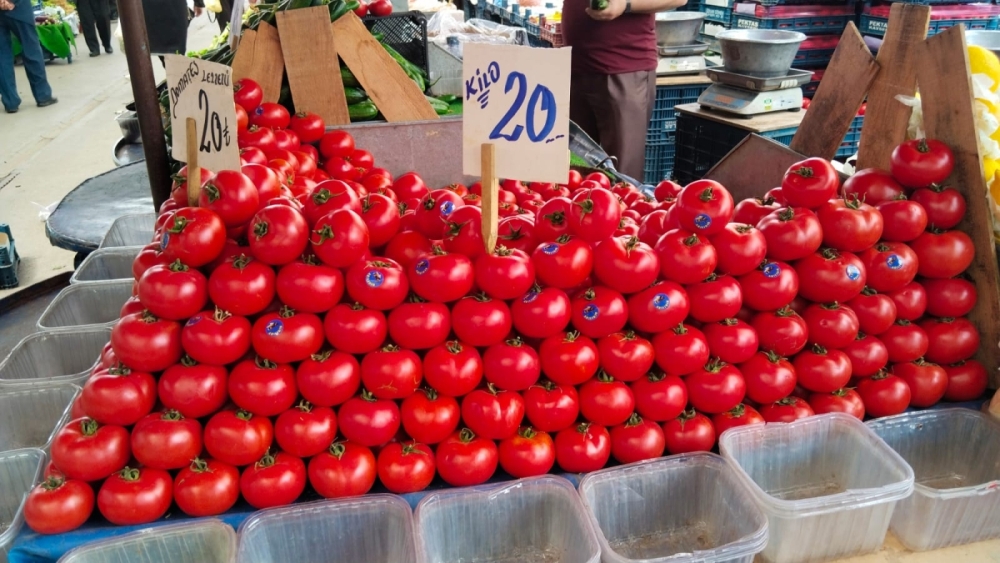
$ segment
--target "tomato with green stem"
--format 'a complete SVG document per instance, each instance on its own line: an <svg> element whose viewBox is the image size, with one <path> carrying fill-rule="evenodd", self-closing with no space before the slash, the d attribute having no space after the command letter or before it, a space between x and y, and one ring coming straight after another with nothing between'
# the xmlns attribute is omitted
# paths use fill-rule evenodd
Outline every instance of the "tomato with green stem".
<svg viewBox="0 0 1000 563"><path fill-rule="evenodd" d="M272 445L274 432L273 426L269 418L262 416L256 416L245 410L224 410L214 415L205 425L203 438L206 451L215 459L236 466L244 466L253 463L266 453Z"/></svg>
<svg viewBox="0 0 1000 563"><path fill-rule="evenodd" d="M512 391L499 390L492 384L488 384L485 389L477 389L466 395L461 402L462 419L473 432L488 439L497 440L502 440L516 433L524 417L525 409L524 400L520 394Z"/></svg>
<svg viewBox="0 0 1000 563"><path fill-rule="evenodd" d="M847 302L846 305L854 312L858 319L860 331L870 335L876 336L886 331L896 319L897 311L896 305L892 298L884 294L879 293L870 287L866 286L859 295Z"/></svg>
<svg viewBox="0 0 1000 563"><path fill-rule="evenodd" d="M324 332L327 340L337 351L349 354L364 354L375 350L382 346L388 334L388 323L385 315L381 310L368 308L360 302L338 304L329 311L324 319Z"/></svg>
<svg viewBox="0 0 1000 563"><path fill-rule="evenodd" d="M873 417L883 417L902 413L910 405L911 393L909 386L902 378L883 371L870 378L862 379L857 387L857 391L863 402L867 414Z"/></svg>
<svg viewBox="0 0 1000 563"><path fill-rule="evenodd" d="M232 508L240 497L240 473L236 467L211 458L203 459L196 457L176 475L173 487L174 498L179 508L186 514L193 517L203 517L220 515Z"/></svg>
<svg viewBox="0 0 1000 563"><path fill-rule="evenodd" d="M530 424L537 429L552 433L559 432L573 425L580 413L579 396L574 386L557 384L545 379L531 386L522 392L525 409L525 414Z"/></svg>
<svg viewBox="0 0 1000 563"><path fill-rule="evenodd" d="M438 445L436 453L436 471L447 484L461 487L479 485L489 480L495 472L499 461L498 449L495 443L491 440L476 436L470 429L465 428L454 433Z"/></svg>
<svg viewBox="0 0 1000 563"><path fill-rule="evenodd" d="M666 449L672 455L700 451L710 451L715 444L717 435L711 419L692 408L681 413L678 417L663 424Z"/></svg>
<svg viewBox="0 0 1000 563"><path fill-rule="evenodd" d="M698 180L684 187L677 196L678 222L683 229L706 236L710 236L721 232L731 220L734 212L734 204L733 199L729 192L719 183L711 180Z"/></svg>
<svg viewBox="0 0 1000 563"><path fill-rule="evenodd" d="M307 480L305 464L301 459L284 452L279 452L273 455L268 452L252 465L245 468L240 479L240 490L243 497L253 508L260 509L291 504L303 493Z"/></svg>
<svg viewBox="0 0 1000 563"><path fill-rule="evenodd" d="M435 455L431 448L426 445L415 442L389 444L380 451L377 460L378 478L389 491L399 494L417 492L425 489L434 478L436 469Z"/></svg>
<svg viewBox="0 0 1000 563"><path fill-rule="evenodd" d="M736 276L748 273L757 267L764 259L766 255L766 240L763 234L751 224L729 223L724 230L712 236L709 241L716 250L717 258L717 270L721 273Z"/></svg>
<svg viewBox="0 0 1000 563"><path fill-rule="evenodd" d="M594 248L594 275L600 283L622 294L628 294L637 292L652 284L656 279L660 270L658 256L650 246L640 241L637 236L620 236L599 241Z"/></svg>
<svg viewBox="0 0 1000 563"><path fill-rule="evenodd" d="M708 362L710 355L708 342L703 332L693 326L679 323L670 329L660 332L654 336L651 342L654 348L656 365L667 374L682 376L688 375L698 370Z"/></svg>
<svg viewBox="0 0 1000 563"><path fill-rule="evenodd" d="M896 147L893 151L890 158L890 171L894 178L907 188L920 188L943 183L951 174L954 168L954 156L950 148L943 142L931 139L915 139L904 142Z"/></svg>
<svg viewBox="0 0 1000 563"><path fill-rule="evenodd" d="M761 407L759 411L764 421L769 423L776 422L788 423L811 416L815 414L809 403L804 399L794 396L789 396L775 402L767 404Z"/></svg>
<svg viewBox="0 0 1000 563"><path fill-rule="evenodd" d="M712 422L716 432L720 435L729 429L738 427L765 423L764 417L755 409L751 406L740 403L731 409L724 412L715 414L712 418Z"/></svg>
<svg viewBox="0 0 1000 563"><path fill-rule="evenodd" d="M259 313L269 306L274 298L276 290L276 276L274 270L266 264L241 253L213 270L208 281L208 295L217 308L235 315L251 316Z"/></svg>
<svg viewBox="0 0 1000 563"><path fill-rule="evenodd" d="M177 322L159 318L145 311L122 317L112 330L111 339L112 348L118 360L132 369L149 373L160 372L177 363L181 358L183 351L181 340L181 325Z"/></svg>
<svg viewBox="0 0 1000 563"><path fill-rule="evenodd" d="M986 390L988 383L988 377L985 367L979 362L971 359L944 366L944 368L948 376L948 384L944 399L957 402L974 400L980 398Z"/></svg>
<svg viewBox="0 0 1000 563"><path fill-rule="evenodd" d="M629 312L628 316L631 327L638 331L654 334L669 330L680 324L687 318L690 311L690 302L684 289L677 283L670 281L659 282L640 292L630 295L627 301Z"/></svg>
<svg viewBox="0 0 1000 563"><path fill-rule="evenodd" d="M610 432L612 455L619 463L631 463L656 458L662 456L665 448L665 443L663 430L656 422L643 419L638 413L633 413L627 421L612 428Z"/></svg>
<svg viewBox="0 0 1000 563"><path fill-rule="evenodd" d="M514 391L523 391L536 383L541 375L541 362L538 354L533 347L524 344L518 336L503 342L495 344L486 349L483 356L481 372L485 375L486 380L500 389Z"/></svg>
<svg viewBox="0 0 1000 563"><path fill-rule="evenodd" d="M514 329L520 334L529 338L545 339L560 334L570 323L572 317L570 297L562 290L554 287L542 288L536 284L525 294L511 303L511 316Z"/></svg>
<svg viewBox="0 0 1000 563"><path fill-rule="evenodd" d="M802 316L808 328L809 341L814 344L833 349L840 349L850 344L856 338L860 328L857 316L850 308L841 306L836 302L822 304L815 303L807 307Z"/></svg>
<svg viewBox="0 0 1000 563"><path fill-rule="evenodd" d="M313 488L324 498L339 498L366 494L373 486L376 480L377 470L375 457L369 448L349 441L336 441L331 444L328 450L313 457L308 464L308 479Z"/></svg>
<svg viewBox="0 0 1000 563"><path fill-rule="evenodd" d="M851 363L852 377L868 377L885 368L889 359L888 350L883 342L876 337L860 332L856 339L842 350L848 357Z"/></svg>
<svg viewBox="0 0 1000 563"><path fill-rule="evenodd" d="M887 349L889 362L893 363L913 361L926 355L929 347L929 340L927 334L919 325L901 319L896 321L891 328L882 333L879 337Z"/></svg>
<svg viewBox="0 0 1000 563"><path fill-rule="evenodd" d="M81 396L86 414L99 423L107 425L131 426L152 411L157 398L157 382L150 373L129 369L123 363L105 370L99 371L91 376L84 385Z"/></svg>
<svg viewBox="0 0 1000 563"><path fill-rule="evenodd" d="M401 418L404 431L415 441L432 445L442 442L455 432L461 417L461 412L457 400L453 397L439 394L432 389L421 389L404 399L401 406Z"/></svg>
<svg viewBox="0 0 1000 563"><path fill-rule="evenodd" d="M947 390L949 381L947 373L944 368L934 363L919 358L911 362L902 362L894 364L891 369L892 374L899 377L905 381L910 390L910 406L924 408L932 406L940 401L944 396Z"/></svg>
<svg viewBox="0 0 1000 563"><path fill-rule="evenodd" d="M941 231L937 229L932 229L924 232L909 244L916 255L918 264L917 271L923 277L935 279L943 279L955 277L965 271L972 263L975 251L972 239L965 233L959 230Z"/></svg>
<svg viewBox="0 0 1000 563"><path fill-rule="evenodd" d="M167 410L160 413L154 413L144 417L137 422L131 432L131 448L133 456L145 467L167 470L182 469L201 453L203 446L201 423L196 419L186 418L178 411Z"/></svg>
<svg viewBox="0 0 1000 563"><path fill-rule="evenodd" d="M810 349L803 351L794 358L793 365L796 371L798 385L809 391L820 393L826 393L834 391L847 385L851 377L851 365L849 357L842 350L828 349L815 343Z"/></svg>
<svg viewBox="0 0 1000 563"><path fill-rule="evenodd" d="M287 410L278 416L274 425L275 439L283 451L300 458L308 458L323 452L335 438L337 432L336 415L330 407L315 406L308 402L303 400L294 407Z"/></svg>
<svg viewBox="0 0 1000 563"><path fill-rule="evenodd" d="M698 234L686 230L675 229L667 232L659 238L654 248L660 265L660 275L663 279L682 284L690 284L697 283L705 279L715 270L718 263L718 256L716 250L704 235Z"/></svg>
<svg viewBox="0 0 1000 563"><path fill-rule="evenodd" d="M179 260L188 267L197 268L212 262L224 248L226 239L226 228L221 218L211 210L195 207L184 207L173 214L164 226L161 250L169 261Z"/></svg>
<svg viewBox="0 0 1000 563"><path fill-rule="evenodd" d="M757 352L747 360L738 366L745 379L747 397L759 404L765 404L772 403L786 397L794 391L797 379L797 375L794 367L790 361L774 351L769 350Z"/></svg>
<svg viewBox="0 0 1000 563"><path fill-rule="evenodd" d="M251 322L245 317L231 314L224 310L217 308L213 310L206 310L198 313L186 321L181 332L181 344L186 355L193 361L216 366L228 365L244 357L251 347Z"/></svg>
<svg viewBox="0 0 1000 563"><path fill-rule="evenodd" d="M921 205L926 211L928 225L941 229L952 229L964 218L966 211L966 202L964 197L956 188L948 186L931 186L915 190L911 195L911 200Z"/></svg>
<svg viewBox="0 0 1000 563"><path fill-rule="evenodd" d="M139 469L127 467L109 477L102 485L97 495L97 506L100 512L108 521L118 526L145 524L155 521L165 514L173 501L173 482L169 473L164 470L148 468Z"/></svg>
<svg viewBox="0 0 1000 563"><path fill-rule="evenodd" d="M809 395L808 401L815 414L823 414L833 412L840 412L852 415L862 421L865 415L865 405L857 391L852 388L842 388L829 393L813 393Z"/></svg>
<svg viewBox="0 0 1000 563"><path fill-rule="evenodd" d="M50 455L53 463L66 478L92 482L104 479L125 467L131 457L130 438L128 431L121 426L102 425L89 418L79 418L71 421L56 433L50 449Z"/></svg>
<svg viewBox="0 0 1000 563"><path fill-rule="evenodd" d="M401 425L401 416L397 404L391 400L378 398L366 389L362 389L361 394L346 401L338 411L338 426L342 435L348 440L369 447L376 447L387 443L395 437Z"/></svg>
<svg viewBox="0 0 1000 563"><path fill-rule="evenodd" d="M543 242L532 252L531 257L535 267L536 278L542 285L553 288L564 289L574 288L582 284L592 272L593 264L593 252L589 243L583 239L568 235L562 235L554 241L548 242Z"/></svg>
<svg viewBox="0 0 1000 563"><path fill-rule="evenodd" d="M918 256L911 247L904 243L883 241L857 255L864 265L868 276L867 283L874 290L885 293L889 293L901 289L911 282L918 273Z"/></svg>
<svg viewBox="0 0 1000 563"><path fill-rule="evenodd" d="M46 535L66 533L82 526L91 516L95 503L95 497L92 487L84 481L54 477L47 477L43 482L35 486L28 494L24 502L23 512L26 524L35 532Z"/></svg>
<svg viewBox="0 0 1000 563"><path fill-rule="evenodd" d="M619 381L632 382L641 378L649 372L655 362L655 350L653 344L648 340L637 335L634 331L629 330L624 332L616 332L599 339L597 344L600 367L610 375Z"/></svg>
<svg viewBox="0 0 1000 563"><path fill-rule="evenodd" d="M783 207L771 213L759 221L757 227L765 237L768 259L783 261L794 261L805 257L817 251L822 246L823 230L820 221L815 213L805 208Z"/></svg>
<svg viewBox="0 0 1000 563"><path fill-rule="evenodd" d="M757 333L747 322L737 319L731 318L718 322L704 325L702 330L708 343L709 351L724 362L732 364L739 364L748 360L757 352L759 344Z"/></svg>
<svg viewBox="0 0 1000 563"><path fill-rule="evenodd" d="M799 279L795 270L787 263L767 260L761 263L758 268L738 278L744 306L755 311L774 311L782 308L792 303L798 293L799 287Z"/></svg>
<svg viewBox="0 0 1000 563"><path fill-rule="evenodd" d="M630 387L623 382L617 381L605 372L600 372L597 376L583 384L579 389L579 394L581 415L588 421L607 427L612 427L626 422L635 409L635 398Z"/></svg>
<svg viewBox="0 0 1000 563"><path fill-rule="evenodd" d="M138 297L148 311L158 317L170 320L179 320L188 319L203 309L208 300L207 280L201 272L182 263L178 259L169 264L155 265L146 270L138 281Z"/></svg>
<svg viewBox="0 0 1000 563"><path fill-rule="evenodd" d="M552 439L548 433L536 430L530 426L520 428L515 434L502 440L499 445L498 450L499 464L506 472L516 478L530 477L547 473L554 465L556 456L555 447Z"/></svg>
<svg viewBox="0 0 1000 563"><path fill-rule="evenodd" d="M813 209L818 209L835 197L840 185L839 179L836 170L828 160L821 158L809 158L792 165L786 172L781 183L782 193L788 205Z"/></svg>
<svg viewBox="0 0 1000 563"><path fill-rule="evenodd" d="M453 305L451 317L452 321L452 329L459 340L477 347L488 347L503 342L510 333L513 326L512 314L510 309L504 301L491 298L483 292L473 296L467 296L461 299Z"/></svg>
<svg viewBox="0 0 1000 563"><path fill-rule="evenodd" d="M846 302L859 295L865 286L867 275L864 264L856 255L850 252L825 248L794 262L799 281L799 296L814 302Z"/></svg>

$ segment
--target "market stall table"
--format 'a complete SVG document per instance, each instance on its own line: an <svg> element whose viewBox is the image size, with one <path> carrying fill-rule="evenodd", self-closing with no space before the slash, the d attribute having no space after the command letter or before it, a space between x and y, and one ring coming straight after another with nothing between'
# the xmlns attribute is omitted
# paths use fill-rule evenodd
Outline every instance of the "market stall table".
<svg viewBox="0 0 1000 563"><path fill-rule="evenodd" d="M75 38L72 28L69 23L63 21L55 23L36 25L41 46L52 56L48 58L64 58L72 63L72 53L71 46L76 47ZM16 36L12 35L13 52L15 57L21 53L22 49L19 41Z"/></svg>

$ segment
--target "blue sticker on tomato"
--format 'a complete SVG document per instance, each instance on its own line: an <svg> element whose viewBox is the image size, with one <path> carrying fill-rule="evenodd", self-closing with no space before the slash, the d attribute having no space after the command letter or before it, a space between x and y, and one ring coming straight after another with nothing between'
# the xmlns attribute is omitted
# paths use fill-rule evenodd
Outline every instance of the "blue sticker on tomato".
<svg viewBox="0 0 1000 563"><path fill-rule="evenodd" d="M897 270L903 268L903 261L899 255L895 254L892 254L887 257L885 262L889 269L893 270Z"/></svg>
<svg viewBox="0 0 1000 563"><path fill-rule="evenodd" d="M600 312L598 306L591 304L587 304L582 310L582 315L584 319L588 321L592 321L598 318Z"/></svg>
<svg viewBox="0 0 1000 563"><path fill-rule="evenodd" d="M164 232L161 239L160 244L160 248L161 252L165 250L169 244L170 234L166 232Z"/></svg>
<svg viewBox="0 0 1000 563"><path fill-rule="evenodd" d="M702 213L695 216L694 221L695 226L700 229L705 229L711 226L712 221L711 217L706 214Z"/></svg>
<svg viewBox="0 0 1000 563"><path fill-rule="evenodd" d="M429 268L429 261L426 259L420 259L415 265L415 270L416 274L421 275L427 272Z"/></svg>
<svg viewBox="0 0 1000 563"><path fill-rule="evenodd" d="M861 272L859 268L853 264L849 264L846 268L845 272L848 279L852 281L857 281L861 276Z"/></svg>
<svg viewBox="0 0 1000 563"><path fill-rule="evenodd" d="M769 262L763 266L762 271L763 275L767 278L774 278L778 276L781 272L781 268L778 264L773 262Z"/></svg>
<svg viewBox="0 0 1000 563"><path fill-rule="evenodd" d="M450 201L445 201L440 205L439 210L440 208L440 213L443 217L447 217L451 215L455 208L454 202Z"/></svg>
<svg viewBox="0 0 1000 563"><path fill-rule="evenodd" d="M532 302L536 300L540 293L535 291L531 291L522 298L522 302L527 304Z"/></svg>
<svg viewBox="0 0 1000 563"><path fill-rule="evenodd" d="M185 326L189 326L187 327L193 326L200 322L202 320L202 316L201 315L197 315L193 317L192 317L186 322Z"/></svg>
<svg viewBox="0 0 1000 563"><path fill-rule="evenodd" d="M276 336L280 335L283 329L283 322L276 319L269 322L265 325L265 333L270 336Z"/></svg>
<svg viewBox="0 0 1000 563"><path fill-rule="evenodd" d="M384 276L381 271L373 270L367 273L365 277L365 282L369 287L376 288L380 287L384 282Z"/></svg>
<svg viewBox="0 0 1000 563"><path fill-rule="evenodd" d="M668 295L664 293L656 293L653 298L652 303L655 309L660 310L667 309L670 305L670 299Z"/></svg>
<svg viewBox="0 0 1000 563"><path fill-rule="evenodd" d="M549 255L555 254L559 250L559 245L555 243L548 243L541 247L542 253Z"/></svg>

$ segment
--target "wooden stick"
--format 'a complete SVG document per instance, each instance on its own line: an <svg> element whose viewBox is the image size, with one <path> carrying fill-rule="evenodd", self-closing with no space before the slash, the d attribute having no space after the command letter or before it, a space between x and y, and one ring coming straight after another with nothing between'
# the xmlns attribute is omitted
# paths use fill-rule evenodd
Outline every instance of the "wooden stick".
<svg viewBox="0 0 1000 563"><path fill-rule="evenodd" d="M482 218L482 234L487 253L492 253L495 249L498 237L498 179L496 175L495 146L490 143L484 143L481 148Z"/></svg>
<svg viewBox="0 0 1000 563"><path fill-rule="evenodd" d="M197 126L194 118L187 118L186 125L187 180L186 179L188 202L189 206L197 206L200 192L201 176L198 160Z"/></svg>

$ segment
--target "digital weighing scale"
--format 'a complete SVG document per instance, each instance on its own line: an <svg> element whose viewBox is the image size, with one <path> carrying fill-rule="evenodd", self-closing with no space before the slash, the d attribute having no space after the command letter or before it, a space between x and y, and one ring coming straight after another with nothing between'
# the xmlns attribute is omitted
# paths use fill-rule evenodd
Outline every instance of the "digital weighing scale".
<svg viewBox="0 0 1000 563"><path fill-rule="evenodd" d="M801 85L811 80L812 72L795 69L791 69L785 76L769 78L754 77L715 69L707 69L706 74L714 83L699 97L698 102L703 108L716 110L744 117L779 111L800 111L803 99Z"/></svg>
<svg viewBox="0 0 1000 563"><path fill-rule="evenodd" d="M666 76L692 74L699 74L707 68L706 61L703 55L709 48L708 43L697 42L690 45L665 47L659 45L658 50L659 59L656 71L657 76Z"/></svg>

